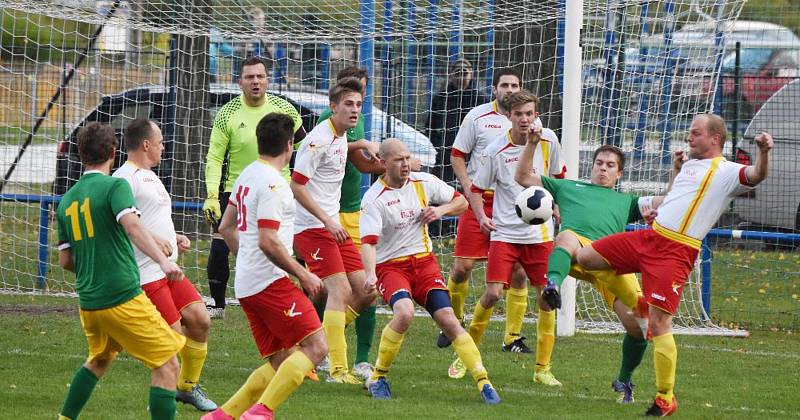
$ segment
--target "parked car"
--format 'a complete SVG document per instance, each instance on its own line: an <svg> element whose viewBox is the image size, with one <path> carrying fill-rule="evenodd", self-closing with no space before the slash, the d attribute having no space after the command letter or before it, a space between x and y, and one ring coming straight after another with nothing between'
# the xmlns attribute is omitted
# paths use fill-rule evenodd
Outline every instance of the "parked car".
<svg viewBox="0 0 800 420"><path fill-rule="evenodd" d="M111 125L120 139L125 126L135 118L149 118L164 127L168 124L167 112L171 102L167 90L164 86L148 85L127 90L116 94L104 96L96 107L83 118L65 139L58 144L54 193L61 195L78 180L83 170L78 153L77 144L77 131L87 123L95 121ZM436 151L426 136L393 116L385 114L382 110L372 107L372 140L380 140L390 137L398 138L407 144L413 156L419 158L425 167L433 167L435 163ZM315 126L318 115L328 106L327 95L320 93L310 93L294 91L269 92L288 101L299 111L305 128L309 131ZM211 119L222 106L241 93L237 85L233 84L228 85L212 84L206 96ZM171 164L167 159L157 170L160 176L169 176ZM120 150L115 167L119 166L125 159L125 150ZM165 144L167 152L171 149L171 144Z"/></svg>
<svg viewBox="0 0 800 420"><path fill-rule="evenodd" d="M744 164L755 164L757 149L752 138L760 132L767 131L772 135L775 141L775 146L771 154L769 176L759 185L755 191L736 198L733 203L733 210L746 224L745 228L760 230L800 232L800 165L800 79L784 86L760 108L745 131L743 143L738 145L735 152L736 160Z"/></svg>

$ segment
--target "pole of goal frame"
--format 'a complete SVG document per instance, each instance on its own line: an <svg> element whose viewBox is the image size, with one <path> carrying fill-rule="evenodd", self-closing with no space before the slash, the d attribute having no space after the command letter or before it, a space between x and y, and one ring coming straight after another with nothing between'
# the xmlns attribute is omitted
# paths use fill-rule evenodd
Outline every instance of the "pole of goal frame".
<svg viewBox="0 0 800 420"><path fill-rule="evenodd" d="M374 72L375 26L375 0L361 0L360 5L360 29L361 35L359 45L359 58L360 66L368 71L368 80L373 81L367 84L366 94L363 100L362 113L364 116L364 129L365 139L372 140L373 98ZM362 191L370 187L370 175L365 173L362 177Z"/></svg>
<svg viewBox="0 0 800 420"><path fill-rule="evenodd" d="M577 179L578 173L580 130L581 82L582 56L580 41L580 34L583 23L583 0L559 0L559 6L563 6L565 23L564 28L564 62L562 137L562 150L568 170L567 177L571 179ZM561 286L562 306L557 315L557 336L571 336L575 334L576 286L575 278L567 277Z"/></svg>

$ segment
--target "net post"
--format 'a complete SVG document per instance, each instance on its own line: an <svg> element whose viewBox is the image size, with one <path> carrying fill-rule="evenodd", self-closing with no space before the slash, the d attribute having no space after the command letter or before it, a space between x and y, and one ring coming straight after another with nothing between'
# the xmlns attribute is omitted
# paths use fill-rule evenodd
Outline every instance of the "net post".
<svg viewBox="0 0 800 420"><path fill-rule="evenodd" d="M361 34L359 45L359 66L367 70L369 83L367 83L366 92L363 99L362 113L364 117L364 132L366 140L372 138L373 101L374 69L374 53L375 43L374 39L375 31L375 0L360 0L361 19L360 26ZM362 192L369 188L371 182L370 174L363 174L361 182Z"/></svg>
<svg viewBox="0 0 800 420"><path fill-rule="evenodd" d="M581 85L582 52L580 42L580 34L583 23L583 0L559 0L559 8L564 11L565 24L563 37L564 41L564 71L563 75L564 79L563 86L564 91L562 127L562 148L568 170L567 177L571 179L577 179L579 173L578 169L580 133ZM562 307L558 312L557 319L557 336L571 336L575 334L576 296L576 282L574 278L567 277L561 287Z"/></svg>

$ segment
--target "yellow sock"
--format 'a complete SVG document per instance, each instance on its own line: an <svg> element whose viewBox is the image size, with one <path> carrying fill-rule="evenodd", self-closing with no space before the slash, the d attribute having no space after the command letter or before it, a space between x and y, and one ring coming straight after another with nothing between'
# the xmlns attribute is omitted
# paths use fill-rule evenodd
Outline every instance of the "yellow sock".
<svg viewBox="0 0 800 420"><path fill-rule="evenodd" d="M63 415L59 414L58 419L59 420L72 420L72 419Z"/></svg>
<svg viewBox="0 0 800 420"><path fill-rule="evenodd" d="M463 322L464 318L465 301L469 288L469 277L463 282L457 283L451 278L449 278L447 285L454 313L459 320Z"/></svg>
<svg viewBox="0 0 800 420"><path fill-rule="evenodd" d="M349 326L359 315L359 313L355 311L352 307L348 305L345 312L345 326Z"/></svg>
<svg viewBox="0 0 800 420"><path fill-rule="evenodd" d="M292 394L303 381L306 372L314 368L314 363L301 351L294 351L291 355L282 362L275 374L273 379L265 389L258 402L264 405L268 408L274 411Z"/></svg>
<svg viewBox="0 0 800 420"><path fill-rule="evenodd" d="M656 376L656 381L657 395L668 402L672 402L677 360L677 349L672 332L656 337L652 338L654 346L654 364Z"/></svg>
<svg viewBox="0 0 800 420"><path fill-rule="evenodd" d="M376 380L380 377L386 375L400 349L405 335L395 331L388 325L386 325L382 332L381 338L378 351L378 356L373 373L372 379Z"/></svg>
<svg viewBox="0 0 800 420"><path fill-rule="evenodd" d="M323 326L327 338L329 350L330 370L331 374L335 374L339 372L348 370L347 353L347 345L344 330L345 330L346 318L345 312L341 311L326 310L324 313Z"/></svg>
<svg viewBox="0 0 800 420"><path fill-rule="evenodd" d="M455 350L458 356L464 364L476 383L479 390L481 390L485 384L490 384L487 371L482 363L480 352L477 347L470 334L464 333L457 337L452 343Z"/></svg>
<svg viewBox="0 0 800 420"><path fill-rule="evenodd" d="M528 304L528 289L527 288L509 288L506 294L506 319L504 340L504 344L509 344L520 337L522 328L523 320Z"/></svg>
<svg viewBox="0 0 800 420"><path fill-rule="evenodd" d="M194 385L198 383L207 355L207 343L195 341L187 337L185 345L179 353L181 365L180 372L177 384L177 389L186 392L191 391Z"/></svg>
<svg viewBox="0 0 800 420"><path fill-rule="evenodd" d="M253 371L247 380L233 396L221 407L224 412L232 417L237 418L254 404L263 393L275 375L275 371L268 360L264 365Z"/></svg>
<svg viewBox="0 0 800 420"><path fill-rule="evenodd" d="M539 309L538 313L537 328L536 364L536 371L549 367L554 346L555 320L556 315L555 311L544 311Z"/></svg>
<svg viewBox="0 0 800 420"><path fill-rule="evenodd" d="M469 334L472 338L476 346L479 346L490 319L493 312L493 307L488 308L484 308L480 302L477 302L475 306L473 317L469 327Z"/></svg>

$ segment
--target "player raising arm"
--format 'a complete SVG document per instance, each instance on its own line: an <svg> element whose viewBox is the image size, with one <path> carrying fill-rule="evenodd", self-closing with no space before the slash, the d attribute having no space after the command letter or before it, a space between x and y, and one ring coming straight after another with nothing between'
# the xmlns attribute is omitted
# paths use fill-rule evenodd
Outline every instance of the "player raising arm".
<svg viewBox="0 0 800 420"><path fill-rule="evenodd" d="M639 197L614 191L614 187L623 174L625 159L623 152L615 146L604 145L595 150L593 160L590 183L571 180L550 178L525 170L533 161L536 138L541 134L536 130L521 154L515 177L516 181L525 188L533 185L542 186L552 194L559 207L561 219L561 229L555 240L555 247L548 260L548 284L542 295L549 307L558 308L561 304L558 289L568 274L592 284L619 318L627 333L623 339L622 362L619 375L612 384L619 395L618 403L633 403L633 386L631 379L633 371L640 363L647 346L646 335L646 310L637 277L633 274L618 276L612 271L588 271L573 260L578 249L606 236L624 231L625 225L651 213L662 203L663 197ZM630 310L639 311L639 316L634 315Z"/></svg>
<svg viewBox="0 0 800 420"><path fill-rule="evenodd" d="M760 134L754 139L759 151L757 163L753 166L746 166L725 160L722 153L727 134L725 121L715 114L699 114L691 123L688 134L689 160L685 162L659 208L651 229L620 233L606 237L580 249L576 254L577 263L589 270L614 270L619 274L641 272L645 299L649 307L649 323L653 344L657 395L646 416L665 416L673 414L677 409L677 401L673 393L677 360L677 349L672 332L672 320L677 311L684 285L694 265L703 239L734 197L753 188L767 176L769 165L769 153L773 146L773 138L767 133Z"/></svg>
<svg viewBox="0 0 800 420"><path fill-rule="evenodd" d="M322 287L321 279L306 270L291 257L295 204L289 185L280 172L292 156L292 120L283 114L271 113L264 117L256 128L260 158L246 167L234 185L233 192L219 229L230 248L237 253L234 287L235 293L247 317L260 354L268 361L252 373L245 383L222 407L204 416L202 420L243 419L273 419L275 410L301 385L304 376L324 357L327 350L324 333L312 304L304 294L287 276L287 272L298 278L303 289L313 297Z"/></svg>
<svg viewBox="0 0 800 420"><path fill-rule="evenodd" d="M61 420L76 419L89 399L97 383L123 349L144 363L151 371L149 410L152 419L175 419L176 382L179 366L175 356L185 343L186 338L170 328L141 289L138 268L131 243L155 262L168 280L182 280L182 270L164 255L140 221L131 188L124 180L108 176L113 163L118 141L112 127L92 121L78 133L78 148L85 170L78 182L63 196L57 210L59 245L59 263L62 268L76 273L76 288L79 298L81 325L88 341L89 355L87 360L74 376L59 416Z"/></svg>
<svg viewBox="0 0 800 420"><path fill-rule="evenodd" d="M391 392L386 376L402 344L405 335L414 317L414 301L424 307L447 336L472 375L486 404L498 404L500 399L490 382L477 347L453 313L449 297L428 235L427 224L447 215L457 215L467 208L466 200L450 186L430 174L409 172L410 155L405 145L397 140L388 140L381 143L380 156L387 168L385 175L372 185L362 200L360 227L362 239L362 257L369 284L376 284L384 300L393 310L393 317L382 333L375 369L367 384L370 394L377 399L391 399Z"/></svg>

